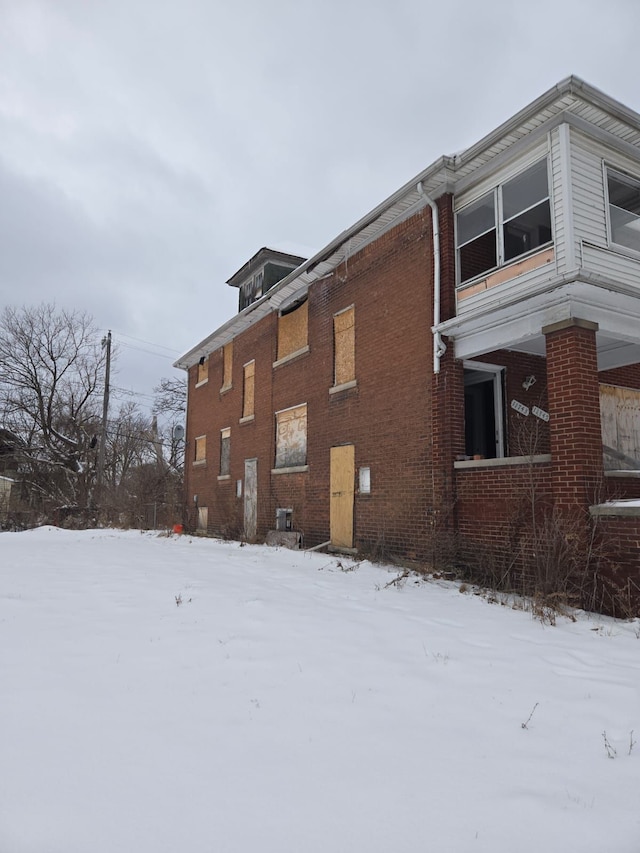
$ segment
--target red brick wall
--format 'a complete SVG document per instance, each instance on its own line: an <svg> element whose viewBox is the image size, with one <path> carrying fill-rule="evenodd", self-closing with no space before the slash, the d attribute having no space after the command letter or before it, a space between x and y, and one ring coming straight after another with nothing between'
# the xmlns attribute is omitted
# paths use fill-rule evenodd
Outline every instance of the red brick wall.
<svg viewBox="0 0 640 853"><path fill-rule="evenodd" d="M599 378L601 383L637 389L640 389L640 364L634 364L610 370L600 371Z"/></svg>
<svg viewBox="0 0 640 853"><path fill-rule="evenodd" d="M357 547L380 554L418 556L426 551L426 522L432 502L431 435L432 272L430 209L424 210L346 260L334 274L313 284L309 291L309 352L274 369L277 315L268 316L234 340L233 388L221 396L222 350L211 355L207 385L194 388L194 367L190 374L186 493L188 507L197 493L200 506L208 506L210 530L238 532L243 526L243 500L236 498L236 480L244 478L244 459L258 457L258 537L275 526L276 507L293 508L293 527L304 534L306 547L329 540L329 447L350 442L355 446L356 485L359 466L371 467L371 494L355 496L355 538ZM307 403L308 473L270 474L274 463L274 412L302 403ZM333 315L351 305L355 305L355 337L356 387L332 395L328 392L333 383ZM242 409L242 366L255 358L255 421L239 425ZM219 430L231 426L231 475L228 481L218 482ZM207 433L207 467L192 466L194 437Z"/></svg>
<svg viewBox="0 0 640 853"><path fill-rule="evenodd" d="M608 557L609 565L604 564L600 569L599 580L594 602L595 608L619 617L640 616L640 517L600 516L597 520L597 528L604 555Z"/></svg>
<svg viewBox="0 0 640 853"><path fill-rule="evenodd" d="M531 526L532 514L549 508L552 502L551 462L532 464L466 468L456 470L456 500L458 531L470 543L477 542L486 547L499 548L504 546L515 533Z"/></svg>

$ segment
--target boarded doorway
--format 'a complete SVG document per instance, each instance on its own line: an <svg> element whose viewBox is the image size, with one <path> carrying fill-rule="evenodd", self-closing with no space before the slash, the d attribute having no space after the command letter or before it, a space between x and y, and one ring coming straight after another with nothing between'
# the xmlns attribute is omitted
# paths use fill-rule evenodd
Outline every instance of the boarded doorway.
<svg viewBox="0 0 640 853"><path fill-rule="evenodd" d="M244 532L245 538L249 541L255 540L257 531L257 458L245 459L244 496Z"/></svg>
<svg viewBox="0 0 640 853"><path fill-rule="evenodd" d="M330 448L330 535L331 545L337 548L353 548L354 475L355 469L355 460L354 445L343 445Z"/></svg>
<svg viewBox="0 0 640 853"><path fill-rule="evenodd" d="M640 470L640 391L631 388L600 384L600 406L605 469L610 470Z"/></svg>

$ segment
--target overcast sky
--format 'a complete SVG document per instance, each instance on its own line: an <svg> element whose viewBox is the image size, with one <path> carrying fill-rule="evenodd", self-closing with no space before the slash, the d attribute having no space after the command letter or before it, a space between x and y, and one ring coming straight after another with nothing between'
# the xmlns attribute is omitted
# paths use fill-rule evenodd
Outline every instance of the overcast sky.
<svg viewBox="0 0 640 853"><path fill-rule="evenodd" d="M172 361L228 319L237 310L237 293L225 280L263 245L313 253L441 155L467 147L572 72L639 112L638 45L640 6L639 0L539 0L535 3L407 0L49 0L0 0L0 307L49 301L90 312L101 329L111 328L121 353L114 385L148 395L161 376L173 375Z"/></svg>

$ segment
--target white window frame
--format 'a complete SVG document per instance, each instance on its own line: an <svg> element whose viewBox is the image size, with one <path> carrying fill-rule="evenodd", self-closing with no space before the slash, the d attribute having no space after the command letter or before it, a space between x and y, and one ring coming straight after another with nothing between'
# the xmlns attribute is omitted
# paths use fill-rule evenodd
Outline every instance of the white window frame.
<svg viewBox="0 0 640 853"><path fill-rule="evenodd" d="M502 378L506 367L477 361L465 360L463 363L463 370L479 371L492 374L492 379L487 381L493 381L494 413L494 417L496 433L496 458L505 458L505 429L504 398Z"/></svg>
<svg viewBox="0 0 640 853"><path fill-rule="evenodd" d="M506 175L496 186L471 199L455 211L454 222L455 255L456 261L456 283L458 287L465 287L476 280L486 277L497 270L528 257L553 245L555 241L555 236L553 232L553 210L551 194L551 171L550 156L546 155L527 164L514 173ZM461 274L460 249L469 244L472 240L466 241L462 246L458 244L458 216L468 208L489 195L493 195L494 209L494 223L493 228L488 229L471 239L477 239L492 230L496 230L496 265L472 277L461 281ZM549 205L552 235L550 241L505 261L504 233L504 225L539 205L544 201L548 201ZM503 216L503 210L502 187L542 162L546 162L547 180L547 195L526 208L505 220Z"/></svg>
<svg viewBox="0 0 640 853"><path fill-rule="evenodd" d="M640 178L608 164L603 160L603 175L606 205L606 214L607 236L608 244L610 248L623 253L630 253L634 256L640 255L640 248L636 249L617 242L613 239L613 229L611 221L611 210L612 204L610 200L609 189L609 175L620 176L623 180L625 179L636 185L640 193Z"/></svg>

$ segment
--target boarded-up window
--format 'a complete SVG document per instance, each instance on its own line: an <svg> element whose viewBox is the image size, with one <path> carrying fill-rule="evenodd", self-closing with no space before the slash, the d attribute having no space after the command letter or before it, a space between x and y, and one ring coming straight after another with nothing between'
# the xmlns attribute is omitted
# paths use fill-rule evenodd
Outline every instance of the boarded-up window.
<svg viewBox="0 0 640 853"><path fill-rule="evenodd" d="M355 380L355 314L353 306L334 316L334 382L336 386Z"/></svg>
<svg viewBox="0 0 640 853"><path fill-rule="evenodd" d="M197 373L196 382L199 384L208 380L208 358L202 357L199 362L197 366Z"/></svg>
<svg viewBox="0 0 640 853"><path fill-rule="evenodd" d="M220 461L220 476L228 476L230 473L230 428L221 429Z"/></svg>
<svg viewBox="0 0 640 853"><path fill-rule="evenodd" d="M195 438L195 451L194 462L202 462L206 461L206 436L200 436Z"/></svg>
<svg viewBox="0 0 640 853"><path fill-rule="evenodd" d="M306 301L280 315L278 319L278 335L277 358L279 360L285 357L305 348L308 343L308 302Z"/></svg>
<svg viewBox="0 0 640 853"><path fill-rule="evenodd" d="M609 470L640 469L640 390L608 385L600 385L600 405L605 468Z"/></svg>
<svg viewBox="0 0 640 853"><path fill-rule="evenodd" d="M243 404L242 417L247 418L254 415L255 383L255 361L252 361L244 366L243 397Z"/></svg>
<svg viewBox="0 0 640 853"><path fill-rule="evenodd" d="M306 465L307 445L307 405L305 404L276 413L276 449L275 468L285 468Z"/></svg>
<svg viewBox="0 0 640 853"><path fill-rule="evenodd" d="M197 512L197 529L205 531L208 527L208 507L198 507Z"/></svg>
<svg viewBox="0 0 640 853"><path fill-rule="evenodd" d="M231 342L223 346L223 379L222 390L226 390L232 387L232 375L233 353L233 343Z"/></svg>

